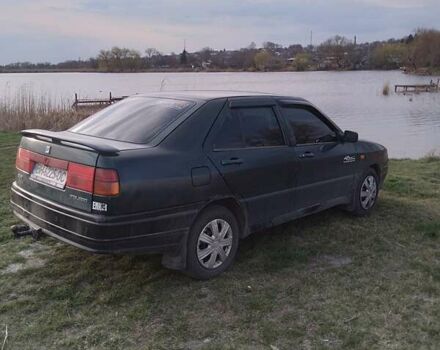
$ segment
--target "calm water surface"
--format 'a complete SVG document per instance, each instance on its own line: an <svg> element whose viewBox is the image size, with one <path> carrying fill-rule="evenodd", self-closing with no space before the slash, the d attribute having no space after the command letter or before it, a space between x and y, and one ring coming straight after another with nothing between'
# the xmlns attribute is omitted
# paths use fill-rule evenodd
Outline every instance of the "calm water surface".
<svg viewBox="0 0 440 350"><path fill-rule="evenodd" d="M81 98L107 96L110 91L115 95L128 95L138 93L159 91L162 86L163 91L197 89L215 89L255 91L301 96L314 103L337 123L341 128L358 131L361 138L378 141L388 148L390 156L396 158L410 157L415 159L433 151L440 152L440 93L427 93L415 95L397 95L392 92L389 96L382 96L382 87L387 81L392 88L394 84L415 83L427 83L432 79L436 81L435 77L424 77L408 76L396 71L386 72L360 71L362 72L310 72L298 73L294 72L260 73L129 73L125 74L75 73L42 73L0 74L0 98L15 95L19 89L31 90L36 95L43 94L57 100L72 101L76 91Z"/></svg>

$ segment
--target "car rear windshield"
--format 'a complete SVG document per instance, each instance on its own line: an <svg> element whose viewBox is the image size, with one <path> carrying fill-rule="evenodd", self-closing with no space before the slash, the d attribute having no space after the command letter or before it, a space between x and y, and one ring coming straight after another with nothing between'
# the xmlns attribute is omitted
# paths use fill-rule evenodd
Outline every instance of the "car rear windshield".
<svg viewBox="0 0 440 350"><path fill-rule="evenodd" d="M73 132L102 138L135 143L148 143L161 131L173 122L183 113L195 104L189 101L172 99L140 97L133 97L121 101L111 106L100 111L72 127L69 131Z"/></svg>

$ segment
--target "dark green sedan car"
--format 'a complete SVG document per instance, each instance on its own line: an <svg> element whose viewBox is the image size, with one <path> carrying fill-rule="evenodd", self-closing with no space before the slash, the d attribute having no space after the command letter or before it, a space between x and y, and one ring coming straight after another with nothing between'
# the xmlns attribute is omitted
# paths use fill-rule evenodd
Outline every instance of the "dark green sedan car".
<svg viewBox="0 0 440 350"><path fill-rule="evenodd" d="M254 232L339 205L357 215L365 215L374 208L380 187L387 173L388 156L386 148L373 142L359 141L356 132L343 131L313 105L302 98L256 93L205 91L149 94L130 97L95 114L66 131L24 130L16 161L17 175L12 187L11 203L15 215L25 223L13 228L16 235L44 233L77 247L98 253L162 253L165 267L184 271L196 278L205 279L218 275L231 265L237 252L239 241Z"/></svg>

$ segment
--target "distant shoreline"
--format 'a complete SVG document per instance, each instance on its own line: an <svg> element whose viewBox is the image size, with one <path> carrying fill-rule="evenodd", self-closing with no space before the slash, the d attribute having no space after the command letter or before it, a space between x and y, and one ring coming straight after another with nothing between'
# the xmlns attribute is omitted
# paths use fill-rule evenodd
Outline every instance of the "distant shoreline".
<svg viewBox="0 0 440 350"><path fill-rule="evenodd" d="M345 72L370 71L375 72L392 71L396 71L399 69L367 69L351 70L347 69L335 70L307 70L301 71L288 69L280 70L268 70L262 71L238 69L211 69L207 70L187 69L183 68L181 69L154 69L130 71L120 71L114 72L89 69L41 69L19 70L0 70L0 74L9 74L32 73L91 73L112 74L129 73L133 74L140 73L265 73L284 72L293 73L316 72ZM440 76L440 69L435 71L427 71L425 70L417 72L408 72L400 71L404 74L422 76Z"/></svg>
<svg viewBox="0 0 440 350"><path fill-rule="evenodd" d="M253 73L286 72L310 72L327 71L336 72L359 71L390 71L396 69L386 70L370 69L348 70L349 69L341 70L305 70L301 71L289 69L269 70L261 71L257 70L235 69L232 68L228 69L202 69L182 68L176 69L164 68L162 69L159 68L155 69L147 69L131 71L104 71L93 69L33 69L25 70L27 69L15 70L0 70L0 74L17 73L101 73L105 74L124 73L220 73L218 72L226 73L233 72Z"/></svg>

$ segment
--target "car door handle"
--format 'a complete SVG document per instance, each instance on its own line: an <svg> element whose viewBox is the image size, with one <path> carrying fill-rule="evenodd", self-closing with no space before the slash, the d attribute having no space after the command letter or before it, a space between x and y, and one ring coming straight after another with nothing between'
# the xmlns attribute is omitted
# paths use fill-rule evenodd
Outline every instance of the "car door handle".
<svg viewBox="0 0 440 350"><path fill-rule="evenodd" d="M243 159L234 157L226 160L222 160L221 163L224 166L228 165L241 164L243 163Z"/></svg>
<svg viewBox="0 0 440 350"><path fill-rule="evenodd" d="M316 155L313 152L307 151L305 152L298 157L302 158L312 158Z"/></svg>

